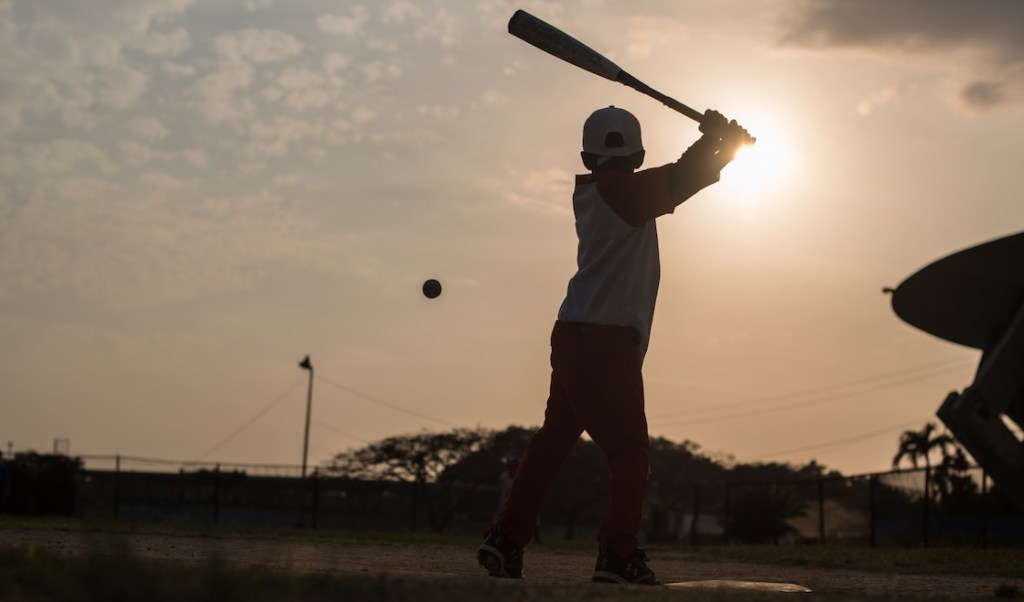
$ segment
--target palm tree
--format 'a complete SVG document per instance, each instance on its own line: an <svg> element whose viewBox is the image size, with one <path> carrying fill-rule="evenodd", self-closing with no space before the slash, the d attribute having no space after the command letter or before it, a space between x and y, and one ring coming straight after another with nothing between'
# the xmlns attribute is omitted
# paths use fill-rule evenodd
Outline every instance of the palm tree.
<svg viewBox="0 0 1024 602"><path fill-rule="evenodd" d="M944 459L949 456L949 448L956 448L956 441L949 435L945 433L937 434L935 423L929 422L919 431L908 430L902 433L898 451L893 460L893 467L897 469L904 457L909 459L914 468L918 468L918 460L923 459L927 470L931 468L930 456L934 450L938 449Z"/></svg>

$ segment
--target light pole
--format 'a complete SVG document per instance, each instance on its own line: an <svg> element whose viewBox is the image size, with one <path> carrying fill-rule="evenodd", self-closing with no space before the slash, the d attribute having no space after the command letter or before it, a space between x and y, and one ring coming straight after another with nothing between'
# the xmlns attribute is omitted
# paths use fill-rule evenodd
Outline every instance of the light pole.
<svg viewBox="0 0 1024 602"><path fill-rule="evenodd" d="M313 378L314 374L312 364L308 355L299 363L299 367L309 371L309 378L306 413L302 462L302 480L306 475L309 439L309 432L311 412Z"/></svg>

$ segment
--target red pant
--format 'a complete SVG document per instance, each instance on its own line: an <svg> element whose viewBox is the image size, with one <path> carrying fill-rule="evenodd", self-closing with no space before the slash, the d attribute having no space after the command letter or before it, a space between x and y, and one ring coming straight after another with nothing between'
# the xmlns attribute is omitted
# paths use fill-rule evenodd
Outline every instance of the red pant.
<svg viewBox="0 0 1024 602"><path fill-rule="evenodd" d="M513 541L524 546L529 541L542 504L559 469L584 430L605 453L610 477L610 497L607 515L598 532L598 538L626 558L636 549L649 469L649 446L640 360L635 332L632 328L581 324L557 321L551 339L552 377L543 426L534 434L522 459L508 496L498 516L498 522Z"/></svg>

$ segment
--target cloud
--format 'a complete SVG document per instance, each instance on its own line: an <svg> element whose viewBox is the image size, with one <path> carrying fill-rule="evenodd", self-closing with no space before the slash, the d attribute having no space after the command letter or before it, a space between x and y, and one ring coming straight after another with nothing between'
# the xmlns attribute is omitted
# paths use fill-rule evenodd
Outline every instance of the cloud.
<svg viewBox="0 0 1024 602"><path fill-rule="evenodd" d="M364 124L374 120L378 114L377 112L370 108L361 106L354 109L351 114L352 121L358 124Z"/></svg>
<svg viewBox="0 0 1024 602"><path fill-rule="evenodd" d="M353 36L359 34L368 20L369 16L369 12L364 6L358 5L352 8L349 16L345 16L330 14L324 14L317 17L315 21L317 28L326 33L342 36Z"/></svg>
<svg viewBox="0 0 1024 602"><path fill-rule="evenodd" d="M165 73L174 77L183 78L194 76L199 70L193 65L177 63L168 61L161 64L161 67Z"/></svg>
<svg viewBox="0 0 1024 602"><path fill-rule="evenodd" d="M686 37L686 31L683 25L674 19L638 16L626 19L626 27L628 43L627 52L632 57L649 57L655 45L661 45Z"/></svg>
<svg viewBox="0 0 1024 602"><path fill-rule="evenodd" d="M241 118L252 109L252 102L246 99L236 100L234 94L236 90L248 88L251 84L253 76L253 71L251 66L243 62L223 61L215 71L201 78L196 85L197 94L200 98L199 109L208 121L215 124L225 121Z"/></svg>
<svg viewBox="0 0 1024 602"><path fill-rule="evenodd" d="M224 33L216 37L213 43L218 58L215 69L201 78L194 87L200 99L198 107L208 121L217 123L239 119L249 114L255 107L251 99L236 97L235 92L251 87L254 77L254 65L265 65L285 61L300 54L304 47L300 41L288 33L272 30L245 29L237 32Z"/></svg>
<svg viewBox="0 0 1024 602"><path fill-rule="evenodd" d="M285 91L277 97L284 105L298 112L321 108L327 105L335 98L337 90L340 86L340 79L330 79L322 74L305 68L289 68L279 75L275 83Z"/></svg>
<svg viewBox="0 0 1024 602"><path fill-rule="evenodd" d="M193 188L194 184L164 172L149 172L141 175L141 181L151 193L162 195L167 193L180 192Z"/></svg>
<svg viewBox="0 0 1024 602"><path fill-rule="evenodd" d="M295 37L285 32L270 30L246 29L238 32L222 34L216 38L214 43L218 54L224 59L232 61L244 61L259 65L280 62L297 55L303 50L303 44Z"/></svg>
<svg viewBox="0 0 1024 602"><path fill-rule="evenodd" d="M116 165L110 161L107 153L90 143L75 139L64 138L49 142L30 145L26 150L25 157L26 165L29 172L35 175L46 176L71 172L83 166L92 169L97 169L104 173L113 173L117 171Z"/></svg>
<svg viewBox="0 0 1024 602"><path fill-rule="evenodd" d="M70 100L60 110L60 114L61 122L69 128L81 130L89 130L95 128L98 122L97 116L91 112L86 110L82 105Z"/></svg>
<svg viewBox="0 0 1024 602"><path fill-rule="evenodd" d="M822 51L851 50L890 60L915 59L918 64L945 74L958 91L957 97L968 109L983 110L1024 103L1024 39L1020 24L1024 22L1024 3L1017 0L990 0L983 3L963 2L956 0L891 0L865 3L840 0L810 0L794 5L798 8L788 18L780 45Z"/></svg>
<svg viewBox="0 0 1024 602"><path fill-rule="evenodd" d="M352 58L351 56L339 53L330 53L322 60L323 70L333 77L340 72L348 69L352 62Z"/></svg>
<svg viewBox="0 0 1024 602"><path fill-rule="evenodd" d="M171 31L150 33L142 37L133 43L134 47L149 55L166 58L173 58L185 52L191 45L191 39L189 34L184 28L177 28Z"/></svg>
<svg viewBox="0 0 1024 602"><path fill-rule="evenodd" d="M417 29L414 37L419 40L434 40L444 48L454 48L460 44L462 36L461 19L453 13L443 10L439 10L428 20L423 22Z"/></svg>
<svg viewBox="0 0 1024 602"><path fill-rule="evenodd" d="M888 105L898 102L900 95L899 90L893 86L887 86L876 91L858 103L856 109L858 114L865 116L870 114L879 108Z"/></svg>
<svg viewBox="0 0 1024 602"><path fill-rule="evenodd" d="M963 98L969 105L981 108L990 108L1002 103L1006 100L1007 94L1003 85L997 82L981 81L975 81L968 85L963 92Z"/></svg>
<svg viewBox="0 0 1024 602"><path fill-rule="evenodd" d="M401 0L396 2L391 3L384 8L382 19L384 23L389 24L397 23L400 24L422 16L422 11L411 2Z"/></svg>
<svg viewBox="0 0 1024 602"><path fill-rule="evenodd" d="M123 157L122 161L126 165L132 167L139 167L152 162L158 157L158 153L148 146L133 140L124 140L118 143L118 147Z"/></svg>
<svg viewBox="0 0 1024 602"><path fill-rule="evenodd" d="M187 163L196 168L203 169L207 168L209 164L209 159L208 155L205 151L198 149L183 149L180 153L182 157Z"/></svg>
<svg viewBox="0 0 1024 602"><path fill-rule="evenodd" d="M148 77L145 73L127 66L123 66L101 72L96 83L97 93L97 99L103 104L111 108L122 109L130 107L136 103L146 90Z"/></svg>
<svg viewBox="0 0 1024 602"><path fill-rule="evenodd" d="M250 129L251 141L247 149L248 155L253 158L270 157L283 157L288 155L293 145L309 140L330 142L330 133L309 122L289 117L278 117L270 121L253 124Z"/></svg>
<svg viewBox="0 0 1024 602"><path fill-rule="evenodd" d="M168 130L161 121L153 117L138 117L131 120L128 125L129 129L137 136L149 140L160 140L165 138L169 134Z"/></svg>
<svg viewBox="0 0 1024 602"><path fill-rule="evenodd" d="M377 61L362 64L359 68L367 82L374 83L379 81L386 77L393 80L399 78L401 74L401 68L395 63L389 63L387 64Z"/></svg>
<svg viewBox="0 0 1024 602"><path fill-rule="evenodd" d="M22 122L22 111L21 107L14 104L0 104L0 134L9 133L19 128Z"/></svg>
<svg viewBox="0 0 1024 602"><path fill-rule="evenodd" d="M571 214L572 191L574 176L565 170L553 169L533 170L522 172L511 168L504 180L488 180L482 183L487 187L499 190L500 198L513 207L533 212L551 215L563 216Z"/></svg>
<svg viewBox="0 0 1024 602"><path fill-rule="evenodd" d="M333 269L327 262L337 256L336 242L317 235L315 222L294 214L282 199L268 193L200 197L200 202L184 204L150 201L112 181L82 176L48 188L20 212L18 225L0 238L0 280L5 283L0 296L58 292L77 301L84 299L108 308L145 307L204 296L219 291L245 289L276 270ZM150 197L174 190L192 190L194 185L159 171L144 175L145 184L157 188Z"/></svg>
<svg viewBox="0 0 1024 602"><path fill-rule="evenodd" d="M193 4L193 0L149 0L142 2L136 2L131 5L116 12L116 20L127 25L136 32L143 33L150 31L154 23L158 23L172 16L179 15L184 12Z"/></svg>
<svg viewBox="0 0 1024 602"><path fill-rule="evenodd" d="M480 101L484 106L491 107L499 106L507 104L509 101L508 97L493 89L490 89L485 91L481 94Z"/></svg>
<svg viewBox="0 0 1024 602"><path fill-rule="evenodd" d="M416 113L421 116L428 117L441 120L450 121L456 120L461 116L462 110L459 105L442 105L436 104L434 105L421 105L416 108Z"/></svg>

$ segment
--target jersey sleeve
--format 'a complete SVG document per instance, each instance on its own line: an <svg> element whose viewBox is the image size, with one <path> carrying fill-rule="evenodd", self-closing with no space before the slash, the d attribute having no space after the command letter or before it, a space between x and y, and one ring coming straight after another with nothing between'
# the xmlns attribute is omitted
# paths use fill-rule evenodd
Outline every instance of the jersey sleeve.
<svg viewBox="0 0 1024 602"><path fill-rule="evenodd" d="M622 219L631 226L638 227L660 216L672 213L677 206L704 188L719 181L719 171L709 167L699 142L694 145L674 163L633 173L623 172L605 172L591 176L596 180L600 194L608 206Z"/></svg>
<svg viewBox="0 0 1024 602"><path fill-rule="evenodd" d="M595 176L600 196L611 209L622 219L631 226L638 227L662 215L672 213L679 202L674 202L671 187L671 176L668 165L632 173L624 172L607 172Z"/></svg>

